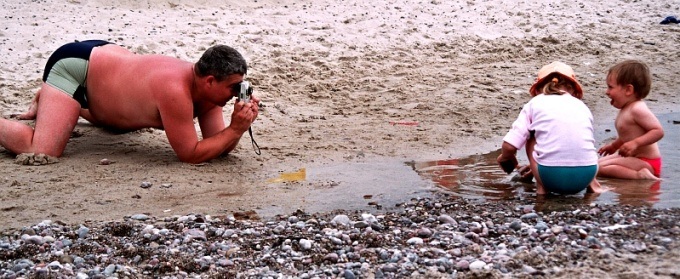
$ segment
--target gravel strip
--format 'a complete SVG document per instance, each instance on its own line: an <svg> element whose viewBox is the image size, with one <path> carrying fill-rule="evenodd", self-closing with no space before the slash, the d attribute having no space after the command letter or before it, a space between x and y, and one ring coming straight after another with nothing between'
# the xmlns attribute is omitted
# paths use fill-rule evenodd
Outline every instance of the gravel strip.
<svg viewBox="0 0 680 279"><path fill-rule="evenodd" d="M433 278L567 278L642 276L677 278L680 274L678 251L680 208L658 209L617 205L575 205L567 210L547 213L535 212L532 205L518 205L518 201L483 203L458 200L444 194L436 199L418 198L397 206L399 211L308 213L300 211L268 220L259 220L254 215L212 216L196 214L166 218L161 220L142 214L124 217L123 221L71 224L47 220L33 226L0 234L0 278L401 278L410 277Z"/></svg>

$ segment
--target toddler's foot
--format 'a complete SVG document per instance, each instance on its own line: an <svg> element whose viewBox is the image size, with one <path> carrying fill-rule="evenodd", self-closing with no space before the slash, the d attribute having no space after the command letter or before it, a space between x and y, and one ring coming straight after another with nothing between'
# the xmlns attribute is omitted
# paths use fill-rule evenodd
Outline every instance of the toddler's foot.
<svg viewBox="0 0 680 279"><path fill-rule="evenodd" d="M638 178L641 179L655 180L657 181L661 179L655 176L655 175L651 173L651 171L645 168L641 169L643 170L638 171Z"/></svg>

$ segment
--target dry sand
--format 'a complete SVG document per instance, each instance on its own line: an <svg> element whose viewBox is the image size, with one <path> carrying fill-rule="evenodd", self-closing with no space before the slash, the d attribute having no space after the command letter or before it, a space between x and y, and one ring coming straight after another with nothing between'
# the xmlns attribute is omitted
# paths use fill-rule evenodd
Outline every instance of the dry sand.
<svg viewBox="0 0 680 279"><path fill-rule="evenodd" d="M653 73L653 90L646 102L657 113L676 111L679 92L680 26L658 24L667 15L680 15L678 1L519 1L513 0L425 1L330 1L228 1L216 4L211 1L149 1L51 1L2 1L0 41L3 62L0 66L0 111L4 118L25 111L39 86L45 61L58 46L76 40L107 39L139 53L165 54L194 62L211 44L228 44L240 50L250 64L249 78L265 105L253 129L263 155L255 156L247 135L231 155L196 165L178 162L162 131L151 129L124 134L112 134L80 121L59 163L40 166L15 165L15 154L0 151L0 229L17 228L49 219L73 224L87 220L117 220L127 215L146 213L158 217L187 213L221 214L260 209L274 205L284 213L305 207L305 197L311 190L332 187L333 181L307 181L303 183L266 183L281 172L292 172L304 167L355 162L377 163L387 160L426 160L451 158L495 150L523 104L530 99L527 92L539 67L557 59L572 64L584 88L586 101L599 123L611 123L616 112L605 95L605 71L613 64L629 57L648 62ZM418 126L390 125L400 121L418 122ZM331 203L328 209L343 208L342 202ZM114 164L100 165L101 159L109 159ZM225 119L229 118L231 106L225 107ZM152 188L139 187L144 182L151 182Z"/></svg>

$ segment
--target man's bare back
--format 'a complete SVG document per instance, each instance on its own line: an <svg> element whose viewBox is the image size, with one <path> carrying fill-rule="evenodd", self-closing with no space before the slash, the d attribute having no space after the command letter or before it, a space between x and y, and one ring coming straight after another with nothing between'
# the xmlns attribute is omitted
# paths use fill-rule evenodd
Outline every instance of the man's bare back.
<svg viewBox="0 0 680 279"><path fill-rule="evenodd" d="M118 45L110 44L94 49L90 58L90 64L87 80L89 111L90 117L83 116L89 121L102 126L119 130L136 130L142 128L150 127L162 129L163 125L158 108L159 102L172 100L188 105L192 105L191 95L191 88L193 81L193 63L166 56L156 55L140 55L132 53Z"/></svg>

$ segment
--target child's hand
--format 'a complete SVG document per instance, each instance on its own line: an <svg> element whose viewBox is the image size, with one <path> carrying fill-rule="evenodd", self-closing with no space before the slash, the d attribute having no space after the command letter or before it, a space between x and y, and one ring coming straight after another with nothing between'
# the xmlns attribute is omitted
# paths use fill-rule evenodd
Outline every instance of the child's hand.
<svg viewBox="0 0 680 279"><path fill-rule="evenodd" d="M613 144L608 144L602 147L598 150L598 154L601 156L605 156L607 155L614 154L617 150L614 146Z"/></svg>
<svg viewBox="0 0 680 279"><path fill-rule="evenodd" d="M501 167L505 172L509 174L513 172L517 167L518 166L518 162L516 156L512 155L509 156L501 154L497 159L497 161Z"/></svg>
<svg viewBox="0 0 680 279"><path fill-rule="evenodd" d="M633 141L629 141L625 143L619 148L618 154L623 157L626 157L633 156L638 147L637 143L636 143Z"/></svg>

